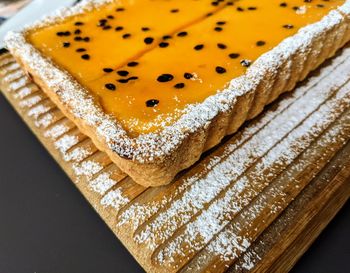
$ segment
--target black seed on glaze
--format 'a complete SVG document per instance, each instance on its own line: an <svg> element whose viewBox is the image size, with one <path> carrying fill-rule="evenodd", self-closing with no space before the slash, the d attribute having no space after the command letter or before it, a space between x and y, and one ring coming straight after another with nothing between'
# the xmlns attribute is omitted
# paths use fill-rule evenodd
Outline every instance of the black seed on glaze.
<svg viewBox="0 0 350 273"><path fill-rule="evenodd" d="M236 10L240 12L243 12L244 10L245 9L241 7L237 7Z"/></svg>
<svg viewBox="0 0 350 273"><path fill-rule="evenodd" d="M287 7L287 3L286 2L282 2L281 4L280 2L280 7Z"/></svg>
<svg viewBox="0 0 350 273"><path fill-rule="evenodd" d="M118 75L123 77L128 76L129 72L125 70L121 70L117 71L117 73Z"/></svg>
<svg viewBox="0 0 350 273"><path fill-rule="evenodd" d="M124 29L122 26L117 26L115 29L115 31L120 31Z"/></svg>
<svg viewBox="0 0 350 273"><path fill-rule="evenodd" d="M219 43L218 42L217 47L220 49L226 49L227 47L225 44Z"/></svg>
<svg viewBox="0 0 350 273"><path fill-rule="evenodd" d="M144 39L144 43L147 44L152 44L154 40L155 39L151 37L147 37Z"/></svg>
<svg viewBox="0 0 350 273"><path fill-rule="evenodd" d="M180 32L176 35L179 37L184 37L188 35L189 34L185 31L181 31L183 32Z"/></svg>
<svg viewBox="0 0 350 273"><path fill-rule="evenodd" d="M97 25L97 26L101 26L101 27L105 26L108 21L105 19L101 19L101 21L100 19Z"/></svg>
<svg viewBox="0 0 350 273"><path fill-rule="evenodd" d="M193 78L193 75L190 73L186 72L185 74L184 72L184 78L189 80L189 79Z"/></svg>
<svg viewBox="0 0 350 273"><path fill-rule="evenodd" d="M125 39L132 37L131 36L131 34L129 33L127 33L123 35L122 38Z"/></svg>
<svg viewBox="0 0 350 273"><path fill-rule="evenodd" d="M67 48L70 47L71 44L68 42L64 42L63 45L63 47Z"/></svg>
<svg viewBox="0 0 350 273"><path fill-rule="evenodd" d="M221 27L215 27L214 30L218 32L220 32L224 29Z"/></svg>
<svg viewBox="0 0 350 273"><path fill-rule="evenodd" d="M80 57L85 60L89 60L90 59L90 55L89 54L85 54Z"/></svg>
<svg viewBox="0 0 350 273"><path fill-rule="evenodd" d="M164 48L165 48L169 46L169 43L165 42L161 42L160 44L159 42L159 47Z"/></svg>
<svg viewBox="0 0 350 273"><path fill-rule="evenodd" d="M110 25L107 25L102 28L104 30L108 30L112 28Z"/></svg>
<svg viewBox="0 0 350 273"><path fill-rule="evenodd" d="M139 63L135 61L131 61L133 62L130 62L126 65L129 67L134 67L138 65Z"/></svg>
<svg viewBox="0 0 350 273"><path fill-rule="evenodd" d="M113 69L111 68L103 68L103 71L107 73L109 73L113 72Z"/></svg>
<svg viewBox="0 0 350 273"><path fill-rule="evenodd" d="M118 82L123 83L127 83L132 80L136 80L139 78L135 76L131 76L133 77L130 77L126 79L119 79Z"/></svg>
<svg viewBox="0 0 350 273"><path fill-rule="evenodd" d="M291 24L286 24L282 26L284 27L282 28L288 29L292 29L295 27Z"/></svg>
<svg viewBox="0 0 350 273"><path fill-rule="evenodd" d="M172 38L173 37L169 35L165 35L161 38L164 40L167 40Z"/></svg>
<svg viewBox="0 0 350 273"><path fill-rule="evenodd" d="M163 74L161 75L157 78L158 83L159 82L169 82L169 81L173 80L174 76L170 74Z"/></svg>
<svg viewBox="0 0 350 273"><path fill-rule="evenodd" d="M218 25L225 25L227 23L224 21L219 21L215 23Z"/></svg>
<svg viewBox="0 0 350 273"><path fill-rule="evenodd" d="M263 46L267 43L264 41L257 41L256 44L258 46Z"/></svg>
<svg viewBox="0 0 350 273"><path fill-rule="evenodd" d="M235 59L239 57L241 55L237 53L231 53L230 55L229 53L229 57L232 59Z"/></svg>
<svg viewBox="0 0 350 273"><path fill-rule="evenodd" d="M82 41L84 39L82 37L78 36L73 39L76 41Z"/></svg>
<svg viewBox="0 0 350 273"><path fill-rule="evenodd" d="M112 20L112 19L116 18L112 15L108 15L107 18Z"/></svg>
<svg viewBox="0 0 350 273"><path fill-rule="evenodd" d="M203 44L199 44L199 45L194 46L194 49L198 51L203 49L204 47L204 45Z"/></svg>
<svg viewBox="0 0 350 273"><path fill-rule="evenodd" d="M125 8L119 7L121 8L117 8L116 11L119 12L125 11Z"/></svg>
<svg viewBox="0 0 350 273"><path fill-rule="evenodd" d="M90 41L90 38L89 37L85 37L84 36L83 41L88 42Z"/></svg>
<svg viewBox="0 0 350 273"><path fill-rule="evenodd" d="M178 83L174 85L174 88L179 89L181 89L185 87L185 84L183 83Z"/></svg>
<svg viewBox="0 0 350 273"><path fill-rule="evenodd" d="M122 84L128 83L128 79L120 79L116 81L120 82L118 83L124 83Z"/></svg>
<svg viewBox="0 0 350 273"><path fill-rule="evenodd" d="M222 74L226 72L226 69L222 67L218 66L217 65L216 69L215 69L218 74Z"/></svg>
<svg viewBox="0 0 350 273"><path fill-rule="evenodd" d="M86 49L84 48L80 48L76 49L76 52L86 52Z"/></svg>
<svg viewBox="0 0 350 273"><path fill-rule="evenodd" d="M76 21L74 25L79 26L85 25L84 24L84 23L79 21L77 23Z"/></svg>
<svg viewBox="0 0 350 273"><path fill-rule="evenodd" d="M105 87L109 90L115 91L116 90L116 86L112 83L109 83L105 84Z"/></svg>
<svg viewBox="0 0 350 273"><path fill-rule="evenodd" d="M82 31L80 29L76 29L74 32L75 35L77 35L81 34Z"/></svg>
<svg viewBox="0 0 350 273"><path fill-rule="evenodd" d="M179 11L179 9L173 9L169 11L172 13L178 13Z"/></svg>
<svg viewBox="0 0 350 273"><path fill-rule="evenodd" d="M57 32L56 35L60 37L65 36L70 36L71 34L71 32L67 31L62 31L64 32L60 31L62 32Z"/></svg>
<svg viewBox="0 0 350 273"><path fill-rule="evenodd" d="M159 104L159 100L155 99L151 99L146 101L146 106L149 107L154 107L158 105Z"/></svg>

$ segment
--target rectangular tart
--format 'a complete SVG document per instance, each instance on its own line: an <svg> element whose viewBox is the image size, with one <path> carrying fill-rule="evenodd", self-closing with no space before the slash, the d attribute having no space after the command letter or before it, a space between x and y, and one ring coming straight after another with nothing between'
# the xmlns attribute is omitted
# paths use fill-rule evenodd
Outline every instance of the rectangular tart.
<svg viewBox="0 0 350 273"><path fill-rule="evenodd" d="M203 152L218 144L224 136L235 133L244 121L257 117L264 107L284 92L291 90L313 70L330 57L350 39L350 0L239 0L235 1L159 0L115 0L90 0L69 8L62 9L25 28L20 32L9 32L5 40L7 47L27 72L64 114L74 122L83 133L90 137L99 149L107 153L113 162L142 186L160 186L171 182L177 173L195 163Z"/></svg>

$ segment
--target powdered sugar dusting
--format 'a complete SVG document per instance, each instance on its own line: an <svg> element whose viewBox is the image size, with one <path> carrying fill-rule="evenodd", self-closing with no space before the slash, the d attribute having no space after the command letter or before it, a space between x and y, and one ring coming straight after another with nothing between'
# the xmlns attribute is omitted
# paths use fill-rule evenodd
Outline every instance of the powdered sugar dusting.
<svg viewBox="0 0 350 273"><path fill-rule="evenodd" d="M92 178L93 175L96 174L104 168L97 162L89 160L78 163L74 163L73 166L72 165L74 171L77 176L81 176L83 175L89 178Z"/></svg>
<svg viewBox="0 0 350 273"><path fill-rule="evenodd" d="M46 128L48 126L52 123L53 119L53 115L50 113L48 113L38 119L35 120L35 126L39 128L42 127Z"/></svg>
<svg viewBox="0 0 350 273"><path fill-rule="evenodd" d="M89 182L89 187L96 192L102 195L103 195L117 183L117 182L110 177L110 173L102 173L99 175L94 179L90 181Z"/></svg>
<svg viewBox="0 0 350 273"><path fill-rule="evenodd" d="M120 189L116 189L107 193L101 200L101 202L100 202L102 206L106 207L110 206L117 210L120 210L121 207L125 205L129 202L129 199L124 196L123 195Z"/></svg>
<svg viewBox="0 0 350 273"><path fill-rule="evenodd" d="M78 137L73 135L64 135L63 137L57 140L54 144L56 149L60 151L62 153L60 154L65 154L68 150L78 143Z"/></svg>
<svg viewBox="0 0 350 273"><path fill-rule="evenodd" d="M25 100L20 101L19 106L22 108L27 107L31 107L35 105L36 104L41 101L42 98L38 95L34 96L33 96Z"/></svg>
<svg viewBox="0 0 350 273"><path fill-rule="evenodd" d="M77 147L66 153L64 155L64 160L68 162L71 161L79 162L86 158L92 154L92 151L82 147Z"/></svg>
<svg viewBox="0 0 350 273"><path fill-rule="evenodd" d="M60 136L67 132L68 132L69 128L63 124L56 124L51 128L47 130L44 132L44 136L48 138L56 139Z"/></svg>
<svg viewBox="0 0 350 273"><path fill-rule="evenodd" d="M45 113L49 110L50 110L50 108L41 104L38 105L30 109L27 114L30 117L34 117L32 118L36 119L41 115Z"/></svg>

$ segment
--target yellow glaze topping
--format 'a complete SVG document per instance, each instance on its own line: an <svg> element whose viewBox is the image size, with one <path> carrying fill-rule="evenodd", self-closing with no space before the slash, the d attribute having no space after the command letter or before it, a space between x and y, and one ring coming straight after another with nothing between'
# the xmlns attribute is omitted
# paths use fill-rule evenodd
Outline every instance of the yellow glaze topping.
<svg viewBox="0 0 350 273"><path fill-rule="evenodd" d="M95 95L106 112L115 116L131 136L157 131L175 121L187 105L201 102L225 87L230 80L243 74L247 68L261 55L276 46L285 38L294 34L302 27L318 21L331 10L344 3L344 0L291 0L285 1L267 0L211 1L201 0L142 0L132 1L123 1L123 7L111 3L99 10L29 34L28 39L42 52L68 71ZM75 37L90 38L85 41ZM77 52L80 47L87 51ZM125 38L126 33L132 35Z"/></svg>

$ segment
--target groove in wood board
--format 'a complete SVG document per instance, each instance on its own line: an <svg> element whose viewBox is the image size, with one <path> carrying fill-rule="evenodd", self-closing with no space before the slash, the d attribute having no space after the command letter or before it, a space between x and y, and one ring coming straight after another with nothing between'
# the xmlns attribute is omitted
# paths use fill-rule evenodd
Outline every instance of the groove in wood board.
<svg viewBox="0 0 350 273"><path fill-rule="evenodd" d="M345 49L335 58L291 93L272 105L262 115L247 124L236 134L225 139L222 144L206 153L194 166L178 175L172 184L157 188L145 188L136 184L85 136L76 127L22 71L9 53L0 56L0 85L4 94L20 115L107 224L145 269L150 272L222 272L227 270L231 272L277 272L288 271L349 196L348 172L350 145L344 145L350 139L350 49Z"/></svg>

